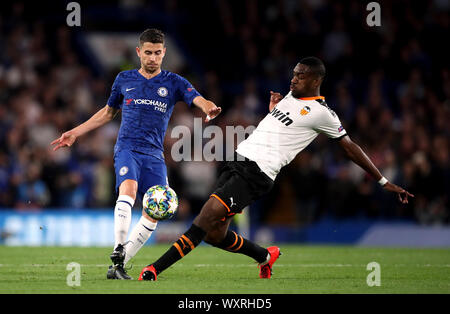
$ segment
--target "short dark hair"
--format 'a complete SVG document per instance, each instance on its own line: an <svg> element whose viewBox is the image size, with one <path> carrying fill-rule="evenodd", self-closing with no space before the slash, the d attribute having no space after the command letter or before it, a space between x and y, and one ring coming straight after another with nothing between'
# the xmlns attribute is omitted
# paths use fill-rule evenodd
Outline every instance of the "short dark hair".
<svg viewBox="0 0 450 314"><path fill-rule="evenodd" d="M324 64L319 58L311 56L312 57L306 57L300 60L299 64L303 64L307 66L311 69L312 73L322 79L325 77L326 73L326 69Z"/></svg>
<svg viewBox="0 0 450 314"><path fill-rule="evenodd" d="M151 29L147 29L143 32L141 34L139 38L140 47L141 46L146 42L156 43L160 43L164 44L164 33L158 29L152 28Z"/></svg>

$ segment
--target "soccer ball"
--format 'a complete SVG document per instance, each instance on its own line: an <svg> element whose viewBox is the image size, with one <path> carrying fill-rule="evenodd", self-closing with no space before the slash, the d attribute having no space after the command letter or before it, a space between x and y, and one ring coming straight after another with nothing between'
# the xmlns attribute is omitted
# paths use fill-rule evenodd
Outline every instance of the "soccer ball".
<svg viewBox="0 0 450 314"><path fill-rule="evenodd" d="M172 218L175 214L177 210L178 206L178 198L174 190L167 185L156 185L149 188L145 194L143 198L143 208L146 213L152 218L158 220L164 220Z"/></svg>

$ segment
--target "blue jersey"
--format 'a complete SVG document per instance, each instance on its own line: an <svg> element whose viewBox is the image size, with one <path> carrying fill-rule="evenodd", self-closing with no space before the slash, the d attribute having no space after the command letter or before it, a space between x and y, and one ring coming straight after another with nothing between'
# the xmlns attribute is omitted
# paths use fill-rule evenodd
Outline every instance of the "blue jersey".
<svg viewBox="0 0 450 314"><path fill-rule="evenodd" d="M151 79L147 79L139 73L137 69L120 72L117 76L112 87L112 91L107 103L110 107L122 109L122 120L114 150L127 149L159 157L163 156L163 143L168 124L175 104L179 101L183 101L189 105L191 105L194 98L200 95L190 83L184 78L174 73L167 71L163 71Z"/></svg>

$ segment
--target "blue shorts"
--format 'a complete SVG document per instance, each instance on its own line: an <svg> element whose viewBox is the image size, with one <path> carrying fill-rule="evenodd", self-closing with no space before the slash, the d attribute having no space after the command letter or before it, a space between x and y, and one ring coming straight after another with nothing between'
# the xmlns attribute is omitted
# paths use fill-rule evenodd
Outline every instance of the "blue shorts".
<svg viewBox="0 0 450 314"><path fill-rule="evenodd" d="M138 152L125 149L122 149L115 152L114 157L114 165L116 177L116 191L117 193L121 183L125 180L129 179L137 181L138 185L138 195L141 199L150 186L159 185L168 185L167 170L164 160L151 155L143 154Z"/></svg>

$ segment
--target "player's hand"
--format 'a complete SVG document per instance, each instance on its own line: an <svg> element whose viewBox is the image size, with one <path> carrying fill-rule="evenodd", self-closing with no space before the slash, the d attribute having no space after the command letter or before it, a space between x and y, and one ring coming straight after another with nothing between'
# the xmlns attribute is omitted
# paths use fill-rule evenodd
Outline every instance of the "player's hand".
<svg viewBox="0 0 450 314"><path fill-rule="evenodd" d="M270 91L270 96L269 111L272 111L273 109L279 101L280 102L283 98L283 96L279 93L275 93L277 92Z"/></svg>
<svg viewBox="0 0 450 314"><path fill-rule="evenodd" d="M66 146L70 147L75 142L76 138L76 137L73 133L69 132L66 132L62 134L60 138L56 139L50 143L52 144L50 145L56 145L53 149L53 151L55 151L62 147Z"/></svg>
<svg viewBox="0 0 450 314"><path fill-rule="evenodd" d="M413 197L415 196L404 189L392 183L388 182L382 187L385 189L385 190L399 194L398 195L398 197L399 201L403 204L408 204L408 197Z"/></svg>
<svg viewBox="0 0 450 314"><path fill-rule="evenodd" d="M216 117L221 113L221 107L220 107L215 106L209 109L208 109L206 113L207 115L205 119L205 121L206 123L210 121Z"/></svg>

